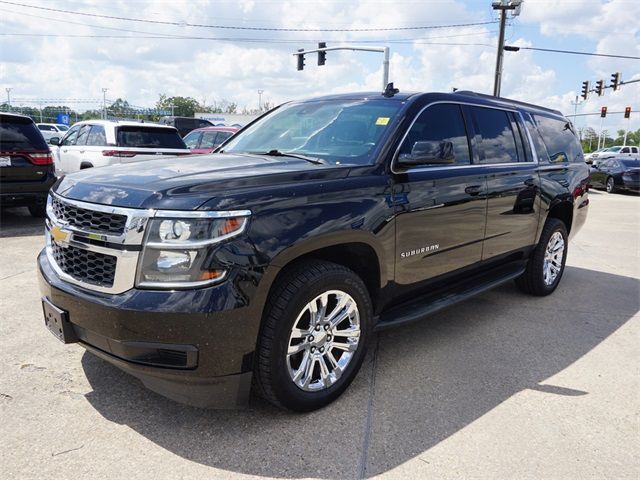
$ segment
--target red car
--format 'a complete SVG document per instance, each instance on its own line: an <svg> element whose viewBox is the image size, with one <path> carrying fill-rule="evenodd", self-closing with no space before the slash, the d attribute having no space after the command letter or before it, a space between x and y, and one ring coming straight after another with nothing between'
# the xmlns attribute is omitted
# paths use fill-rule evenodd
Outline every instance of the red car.
<svg viewBox="0 0 640 480"><path fill-rule="evenodd" d="M232 127L204 127L189 132L183 139L188 148L191 149L192 154L201 154L210 153L221 144L233 135L240 128Z"/></svg>

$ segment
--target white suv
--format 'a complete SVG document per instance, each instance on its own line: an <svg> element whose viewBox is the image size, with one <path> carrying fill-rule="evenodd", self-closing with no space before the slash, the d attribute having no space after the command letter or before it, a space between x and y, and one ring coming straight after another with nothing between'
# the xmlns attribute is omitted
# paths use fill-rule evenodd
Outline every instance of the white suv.
<svg viewBox="0 0 640 480"><path fill-rule="evenodd" d="M69 127L65 125L52 123L37 123L36 126L41 132L44 138L48 141L54 137L62 138L69 129Z"/></svg>
<svg viewBox="0 0 640 480"><path fill-rule="evenodd" d="M86 168L106 166L116 164L152 160L168 156L187 155L191 153L185 144L175 128L163 125L126 121L91 120L77 123L71 128L61 140L51 139L52 149L56 166L56 173L61 176Z"/></svg>

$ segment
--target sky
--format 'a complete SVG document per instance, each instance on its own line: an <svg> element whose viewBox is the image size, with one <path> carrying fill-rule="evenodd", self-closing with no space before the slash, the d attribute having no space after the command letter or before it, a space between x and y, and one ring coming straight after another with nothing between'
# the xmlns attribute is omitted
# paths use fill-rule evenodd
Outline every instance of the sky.
<svg viewBox="0 0 640 480"><path fill-rule="evenodd" d="M381 90L382 78L382 54L345 51L327 53L326 66L317 66L314 54L307 57L304 71L297 71L293 52L299 48L312 49L322 40L329 46L356 44L391 47L390 78L401 91L449 91L453 88L492 93L498 32L497 13L491 9L491 0L429 0L419 1L329 0L285 1L235 0L70 0L66 1L0 0L0 94L11 88L12 105L33 105L35 100L79 99L94 102L69 104L80 111L97 106L102 99L102 88L108 88L107 99L122 98L137 106L153 107L160 94L190 96L207 105L228 101L250 109L258 107L258 90L263 91L262 100L274 105L290 100L339 92ZM525 0L520 15L507 21L506 44L640 57L640 0ZM571 115L583 81L604 79L607 85L613 72L621 72L623 81L640 78L640 60L583 56L524 50L505 53L502 96L551 107ZM602 98L594 94L576 108L578 113L598 112L604 104L611 113L632 106L632 118L628 124L621 115L609 115L602 125L610 131L640 128L640 83L623 86L616 92L608 89ZM575 126L600 128L600 116L578 117ZM76 13L116 16L121 20L87 16ZM193 24L235 28L198 27ZM65 10L69 13L51 11L46 8ZM348 31L343 30L384 29L388 30Z"/></svg>

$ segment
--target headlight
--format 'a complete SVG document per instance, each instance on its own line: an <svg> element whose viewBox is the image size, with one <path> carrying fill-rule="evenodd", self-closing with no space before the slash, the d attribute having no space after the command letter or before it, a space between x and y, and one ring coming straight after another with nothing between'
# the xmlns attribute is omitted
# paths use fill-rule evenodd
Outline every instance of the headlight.
<svg viewBox="0 0 640 480"><path fill-rule="evenodd" d="M208 255L209 246L237 235L244 231L248 220L246 216L223 216L223 218L211 218L204 215L202 217L190 218L153 218L149 223L143 251L138 267L137 286L151 288L190 288L204 286L220 281L226 276L226 270L210 266Z"/></svg>

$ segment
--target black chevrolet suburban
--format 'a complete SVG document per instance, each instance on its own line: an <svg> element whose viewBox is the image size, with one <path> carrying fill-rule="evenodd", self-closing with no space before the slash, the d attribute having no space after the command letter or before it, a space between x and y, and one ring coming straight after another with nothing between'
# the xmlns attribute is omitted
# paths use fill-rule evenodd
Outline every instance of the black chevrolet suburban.
<svg viewBox="0 0 640 480"><path fill-rule="evenodd" d="M471 92L403 94L389 88L386 92L338 95L283 104L250 124L210 155L86 170L59 180L48 197L45 247L38 259L45 324L63 343L77 342L94 354L141 379L148 388L178 401L202 407L232 407L246 404L251 388L275 405L300 412L326 406L346 389L360 368L368 342L376 330L408 323L513 279L525 293L541 296L554 292L563 274L569 240L584 224L588 208L588 169L571 123L557 111Z"/></svg>

